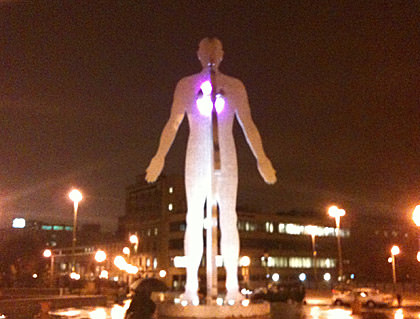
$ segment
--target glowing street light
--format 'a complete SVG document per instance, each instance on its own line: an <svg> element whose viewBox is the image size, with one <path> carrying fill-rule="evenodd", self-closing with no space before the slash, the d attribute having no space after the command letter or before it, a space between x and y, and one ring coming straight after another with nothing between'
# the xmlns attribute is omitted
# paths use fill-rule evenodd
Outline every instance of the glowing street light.
<svg viewBox="0 0 420 319"><path fill-rule="evenodd" d="M395 256L398 255L400 252L400 248L398 246L394 245L391 249L392 264L393 276L393 283L395 286L396 282L396 273Z"/></svg>
<svg viewBox="0 0 420 319"><path fill-rule="evenodd" d="M420 205L417 205L414 210L413 213L412 218L416 226L420 227ZM417 261L420 262L420 238L419 236L419 241L418 246L419 244L419 249L417 255Z"/></svg>
<svg viewBox="0 0 420 319"><path fill-rule="evenodd" d="M414 210L413 213L412 218L415 224L420 227L420 205L417 205Z"/></svg>
<svg viewBox="0 0 420 319"><path fill-rule="evenodd" d="M82 199L82 195L80 191L76 189L73 189L69 194L69 198L73 201L74 205L74 213L73 230L72 251L73 258L72 269L73 273L75 270L75 253L76 241L77 221L77 217L78 205L79 203Z"/></svg>
<svg viewBox="0 0 420 319"><path fill-rule="evenodd" d="M100 263L105 261L107 256L105 252L106 251L100 250L98 250L95 254L95 260Z"/></svg>
<svg viewBox="0 0 420 319"><path fill-rule="evenodd" d="M51 249L45 249L43 253L43 256L46 258L50 258L50 285L51 289L53 287L54 279L54 255Z"/></svg>
<svg viewBox="0 0 420 319"><path fill-rule="evenodd" d="M337 244L338 250L339 268L338 270L339 274L338 279L340 282L343 278L343 274L342 253L341 245L340 232L340 218L344 216L345 215L345 211L344 209L340 209L336 206L333 206L329 207L328 212L329 216L335 218L337 231Z"/></svg>
<svg viewBox="0 0 420 319"><path fill-rule="evenodd" d="M134 245L134 248L136 255L137 253L139 241L139 239L137 235L135 234L131 235L130 235L129 239L130 243Z"/></svg>
<svg viewBox="0 0 420 319"><path fill-rule="evenodd" d="M125 270L127 266L127 263L125 259L123 258L125 257L120 256L116 256L114 260L114 264L117 268L121 270Z"/></svg>
<svg viewBox="0 0 420 319"><path fill-rule="evenodd" d="M249 268L251 261L250 257L246 256L242 256L239 261L239 264L242 268L242 275L246 284L247 287L249 287Z"/></svg>

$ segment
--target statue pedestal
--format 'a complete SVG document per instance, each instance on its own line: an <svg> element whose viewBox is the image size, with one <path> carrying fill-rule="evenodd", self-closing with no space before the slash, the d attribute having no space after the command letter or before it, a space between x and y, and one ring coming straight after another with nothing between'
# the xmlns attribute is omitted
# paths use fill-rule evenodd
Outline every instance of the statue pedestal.
<svg viewBox="0 0 420 319"><path fill-rule="evenodd" d="M245 306L238 304L232 306L226 305L218 306L220 305L199 305L195 306L191 305L183 306L179 304L169 303L157 303L157 310L159 317L170 318L229 318L236 317L234 318L260 317L269 316L270 312L270 304L266 302L263 303L253 304L252 303L247 306Z"/></svg>

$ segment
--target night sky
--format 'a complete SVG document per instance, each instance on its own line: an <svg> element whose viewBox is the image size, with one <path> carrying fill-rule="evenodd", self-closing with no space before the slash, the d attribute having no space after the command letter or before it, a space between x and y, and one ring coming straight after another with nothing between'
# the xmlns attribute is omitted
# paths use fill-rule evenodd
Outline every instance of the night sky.
<svg viewBox="0 0 420 319"><path fill-rule="evenodd" d="M74 185L84 193L79 219L83 223L100 223L105 229L116 230L118 216L124 215L126 187L135 181L135 176L143 173L156 150L161 131L168 117L175 85L180 78L202 70L196 56L198 42L205 36L217 36L223 42L225 54L221 69L224 73L241 79L247 87L253 118L261 133L265 149L277 171L278 181L274 186L266 185L258 174L255 161L237 124L235 130L239 161L240 180L238 205L259 211L270 212L289 210L325 210L332 202L344 208L349 216L398 216L408 220L412 210L420 201L420 1L339 1L335 5L328 1L242 1L73 1L0 2L0 228L9 227L12 217L18 216L53 222L72 222L72 204L66 195ZM183 174L188 125L185 118L166 162L164 173Z"/></svg>

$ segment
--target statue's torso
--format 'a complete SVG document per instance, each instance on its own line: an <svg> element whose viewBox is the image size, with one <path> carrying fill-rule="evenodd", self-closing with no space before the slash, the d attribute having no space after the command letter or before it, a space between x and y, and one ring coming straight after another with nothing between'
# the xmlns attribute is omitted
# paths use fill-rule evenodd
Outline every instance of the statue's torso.
<svg viewBox="0 0 420 319"><path fill-rule="evenodd" d="M181 91L176 94L182 94L182 101L188 118L189 128L189 136L187 150L187 170L194 170L198 160L204 165L209 162L211 158L212 141L211 116L202 115L198 109L196 102L200 88L202 83L209 80L209 74L203 72L182 79ZM225 100L225 104L224 108L218 115L218 124L219 140L222 168L222 172L227 169L235 171L237 170L235 146L232 131L234 118L241 101L240 90L242 83L235 78L219 73L216 76L216 92L223 91L223 96Z"/></svg>

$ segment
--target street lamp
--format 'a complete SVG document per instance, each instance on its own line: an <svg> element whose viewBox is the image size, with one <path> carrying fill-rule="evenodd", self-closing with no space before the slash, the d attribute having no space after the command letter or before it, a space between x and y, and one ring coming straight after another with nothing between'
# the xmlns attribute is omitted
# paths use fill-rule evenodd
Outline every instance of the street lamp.
<svg viewBox="0 0 420 319"><path fill-rule="evenodd" d="M317 271L316 260L317 254L315 240L315 236L317 235L318 231L318 230L317 226L309 225L305 227L307 231L311 236L312 246L312 255L313 259L312 260L314 271L314 277L316 283L317 281Z"/></svg>
<svg viewBox="0 0 420 319"><path fill-rule="evenodd" d="M43 253L43 256L46 258L50 258L50 287L53 288L54 278L54 255L51 249L45 249Z"/></svg>
<svg viewBox="0 0 420 319"><path fill-rule="evenodd" d="M413 213L412 218L416 226L420 227L420 205L417 205L414 210ZM419 236L418 243L419 249L417 255L417 261L420 262L420 238Z"/></svg>
<svg viewBox="0 0 420 319"><path fill-rule="evenodd" d="M328 208L328 213L331 217L335 218L337 231L337 245L338 249L339 269L338 268L339 274L338 279L340 282L343 278L343 274L342 253L341 245L340 232L340 218L344 216L345 215L345 211L344 209L340 209L336 206L332 206Z"/></svg>
<svg viewBox="0 0 420 319"><path fill-rule="evenodd" d="M135 234L131 235L130 235L129 239L130 243L134 245L134 248L136 255L137 253L139 241L139 239L137 235Z"/></svg>
<svg viewBox="0 0 420 319"><path fill-rule="evenodd" d="M398 246L394 245L391 249L392 264L393 278L393 283L395 287L396 281L396 270L395 259L395 255L398 255L400 252L400 248Z"/></svg>
<svg viewBox="0 0 420 319"><path fill-rule="evenodd" d="M76 241L77 221L77 217L78 205L79 203L82 199L82 195L80 191L76 189L73 189L69 194L69 198L73 201L74 205L74 213L73 230L72 251L73 259L72 270L74 273L75 269L75 253Z"/></svg>
<svg viewBox="0 0 420 319"><path fill-rule="evenodd" d="M247 288L249 288L249 278L250 280L249 268L251 261L250 257L246 256L244 256L240 258L239 264L242 268L242 275Z"/></svg>
<svg viewBox="0 0 420 319"><path fill-rule="evenodd" d="M105 251L102 250L98 250L95 254L95 260L99 263L101 263L106 260L107 255L106 255Z"/></svg>

